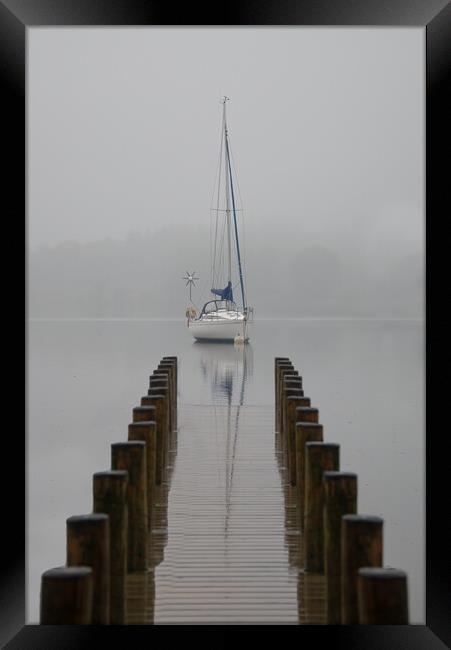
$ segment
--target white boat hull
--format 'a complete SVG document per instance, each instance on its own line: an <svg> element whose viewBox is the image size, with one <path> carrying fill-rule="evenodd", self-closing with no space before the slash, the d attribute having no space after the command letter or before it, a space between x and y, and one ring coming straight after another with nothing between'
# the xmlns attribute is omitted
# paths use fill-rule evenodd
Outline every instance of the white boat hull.
<svg viewBox="0 0 451 650"><path fill-rule="evenodd" d="M236 336L242 337L245 341L249 339L249 321L243 319L237 320L224 320L211 321L205 320L197 320L190 321L188 326L193 336L197 340L229 340L234 341Z"/></svg>

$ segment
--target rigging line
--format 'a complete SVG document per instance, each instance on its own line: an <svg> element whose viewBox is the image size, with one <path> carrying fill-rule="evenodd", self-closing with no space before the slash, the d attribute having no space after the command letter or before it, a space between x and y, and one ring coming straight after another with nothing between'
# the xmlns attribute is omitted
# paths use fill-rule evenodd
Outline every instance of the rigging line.
<svg viewBox="0 0 451 650"><path fill-rule="evenodd" d="M243 305L243 309L247 308L246 307L244 289L242 270L239 245L237 223L236 219L235 204L234 192L233 187L231 165L229 151L228 141L228 137L226 137L225 146L226 146L227 158L229 168L229 172L232 202L234 217L235 235L238 260L239 272L241 287Z"/></svg>
<svg viewBox="0 0 451 650"><path fill-rule="evenodd" d="M215 195L215 191L217 186L217 182L220 175L222 163L222 158L223 136L223 129L221 128L220 148L220 152L218 158L216 169L215 181L213 187L211 199L210 204L212 210L212 208Z"/></svg>
<svg viewBox="0 0 451 650"><path fill-rule="evenodd" d="M229 140L229 150L232 162L232 166L235 173L235 178L238 194L239 201L239 205L243 206L242 197L238 177L237 168L233 154L233 151ZM241 227L243 238L243 245L242 249L243 261L243 266L244 274L246 277L246 251L245 228L245 224L246 220L243 215L242 223ZM238 211L244 211L243 207Z"/></svg>
<svg viewBox="0 0 451 650"><path fill-rule="evenodd" d="M218 164L217 189L217 209L219 209L220 194L222 165L223 147L224 131L222 125L221 132L220 150ZM211 271L211 276L213 279L215 274L216 254L217 240L218 218L218 213L216 214L215 229L215 241L212 260ZM214 191L213 189L212 202L213 202Z"/></svg>
<svg viewBox="0 0 451 650"><path fill-rule="evenodd" d="M221 286L223 282L223 275L224 271L223 271L225 263L224 261L225 253L225 240L226 222L224 219L223 226L222 235L220 241L220 245L218 259L217 271L215 279L216 286Z"/></svg>
<svg viewBox="0 0 451 650"><path fill-rule="evenodd" d="M205 296L205 291L207 284L208 279L206 279L203 286L201 293L200 291L200 296L199 296L201 300L201 304L204 300L203 299L204 294ZM196 308L200 311L200 308L194 303L193 303Z"/></svg>
<svg viewBox="0 0 451 650"><path fill-rule="evenodd" d="M239 203L242 207L243 204L242 199L239 182L238 177L237 168L233 154L232 145L231 147L230 137L229 139L229 151L232 163L232 167L235 173L234 175L238 192L239 202Z"/></svg>

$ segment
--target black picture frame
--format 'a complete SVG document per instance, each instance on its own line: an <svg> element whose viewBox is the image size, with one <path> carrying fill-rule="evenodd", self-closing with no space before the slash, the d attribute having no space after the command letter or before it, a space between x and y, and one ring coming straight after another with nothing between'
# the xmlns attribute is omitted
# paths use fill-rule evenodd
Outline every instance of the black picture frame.
<svg viewBox="0 0 451 650"><path fill-rule="evenodd" d="M26 195L25 190L25 100L26 28L35 26L116 25L182 25L423 26L426 32L426 231L427 253L426 297L427 317L426 344L426 538L427 544L426 625L381 627L343 626L337 628L309 626L285 626L277 629L277 637L296 634L296 642L321 641L334 643L341 648L428 649L443 648L451 643L450 624L449 555L450 542L448 482L449 458L442 448L447 437L445 360L449 344L450 319L444 316L443 305L450 293L446 288L447 266L445 227L450 213L449 164L442 162L441 152L449 156L449 124L450 106L447 102L451 56L451 4L443 0L333 0L282 0L275 2L252 0L233 1L214 8L200 3L180 6L144 0L0 0L0 73L3 91L1 96L3 169L1 189L5 249L8 253L3 273L4 303L8 308L10 326L3 338L13 353L11 364L3 375L6 381L8 399L4 401L3 471L1 516L3 549L1 553L0 596L0 642L9 650L97 647L101 643L163 643L169 648L177 635L183 634L184 642L195 635L197 645L220 646L232 629L221 635L194 627L181 626L81 627L25 625L25 454L26 446L21 414L24 401L20 381L13 381L14 371L20 367L18 349L9 341L22 332L13 316L21 311L23 293L17 286L20 267L26 271L25 226ZM259 638L262 632L254 627L251 636ZM10 469L12 478L6 478L6 465ZM264 628L262 638L267 638L268 630ZM26 371L26 349L23 367Z"/></svg>

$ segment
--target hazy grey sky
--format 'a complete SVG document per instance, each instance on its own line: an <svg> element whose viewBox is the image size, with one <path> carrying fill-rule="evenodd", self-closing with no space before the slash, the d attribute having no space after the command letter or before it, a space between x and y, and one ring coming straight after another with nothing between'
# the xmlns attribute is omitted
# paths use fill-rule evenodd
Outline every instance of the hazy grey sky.
<svg viewBox="0 0 451 650"><path fill-rule="evenodd" d="M184 248L179 226L208 237L211 201L219 148L222 94L230 96L228 111L230 132L244 209L247 253L262 265L249 273L265 273L273 246L286 247L285 254L292 257L301 246L324 246L346 262L364 263L366 271L380 277L387 265L406 256L422 257L424 234L424 37L423 28L157 28L33 28L28 30L28 238L31 252L40 244L55 245L68 240L85 243L106 239L124 240L132 231L147 236L163 228L169 230L175 247ZM168 270L178 280L188 261ZM201 264L193 258L192 270Z"/></svg>

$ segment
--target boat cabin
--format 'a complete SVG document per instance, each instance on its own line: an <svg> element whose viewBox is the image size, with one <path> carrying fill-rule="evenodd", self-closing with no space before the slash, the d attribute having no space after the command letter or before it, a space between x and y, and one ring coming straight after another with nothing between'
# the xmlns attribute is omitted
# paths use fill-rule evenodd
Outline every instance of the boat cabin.
<svg viewBox="0 0 451 650"><path fill-rule="evenodd" d="M206 303L203 307L199 317L200 319L204 316L213 315L213 313L218 311L225 312L238 312L238 308L234 301L227 300L211 300Z"/></svg>

